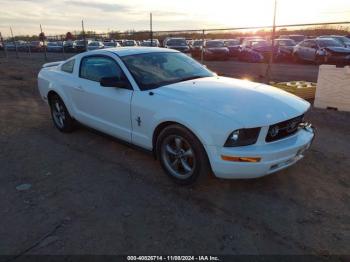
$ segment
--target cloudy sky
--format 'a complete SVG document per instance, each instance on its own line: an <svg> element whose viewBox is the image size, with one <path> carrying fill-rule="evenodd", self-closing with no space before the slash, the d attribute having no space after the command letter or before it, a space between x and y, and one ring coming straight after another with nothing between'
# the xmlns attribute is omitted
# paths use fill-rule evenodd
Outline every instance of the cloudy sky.
<svg viewBox="0 0 350 262"><path fill-rule="evenodd" d="M153 12L154 30L200 29L206 28L254 26L263 26L272 24L273 0L191 0L178 0L174 1L156 0L75 0L0 0L0 32L7 37L10 33L9 27L11 26L15 34L38 34L40 22L46 34L57 34L80 29L81 20L84 19L86 30L93 30L99 32L104 32L112 30L118 30L122 31L131 29L140 30L147 30L149 26L149 12ZM324 22L350 20L350 0L278 0L278 9L277 24Z"/></svg>

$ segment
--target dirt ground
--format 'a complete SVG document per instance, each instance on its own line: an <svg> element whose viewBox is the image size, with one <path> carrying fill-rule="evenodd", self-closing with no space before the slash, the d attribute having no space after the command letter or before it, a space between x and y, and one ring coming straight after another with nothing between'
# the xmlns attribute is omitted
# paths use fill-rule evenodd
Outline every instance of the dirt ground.
<svg viewBox="0 0 350 262"><path fill-rule="evenodd" d="M179 187L171 182L151 155L121 143L84 127L79 127L73 134L62 134L53 127L47 106L40 100L36 85L36 76L42 62L31 59L11 60L0 59L0 250L1 255L48 254L215 254L277 254L350 255L350 114L339 112L313 109L307 116L318 130L315 142L303 161L288 169L264 178L253 180L223 180L209 178L191 187Z"/></svg>

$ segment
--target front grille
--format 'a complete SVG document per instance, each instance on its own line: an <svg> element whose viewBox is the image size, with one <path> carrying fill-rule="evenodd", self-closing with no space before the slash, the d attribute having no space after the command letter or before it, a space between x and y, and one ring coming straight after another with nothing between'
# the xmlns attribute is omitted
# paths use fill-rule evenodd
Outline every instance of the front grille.
<svg viewBox="0 0 350 262"><path fill-rule="evenodd" d="M275 124L269 127L268 133L266 137L266 142L271 142L279 140L285 138L294 134L298 131L300 125L303 121L304 114L300 116L286 121L285 121Z"/></svg>

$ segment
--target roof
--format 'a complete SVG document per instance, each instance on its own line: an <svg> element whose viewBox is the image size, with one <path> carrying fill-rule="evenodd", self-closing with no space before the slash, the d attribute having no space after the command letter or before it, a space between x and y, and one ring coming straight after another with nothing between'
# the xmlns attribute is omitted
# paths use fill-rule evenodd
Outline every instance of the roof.
<svg viewBox="0 0 350 262"><path fill-rule="evenodd" d="M106 49L103 50L111 52L121 57L129 55L133 55L149 53L164 52L180 52L175 50L166 48L148 47L120 47L116 48L112 48Z"/></svg>

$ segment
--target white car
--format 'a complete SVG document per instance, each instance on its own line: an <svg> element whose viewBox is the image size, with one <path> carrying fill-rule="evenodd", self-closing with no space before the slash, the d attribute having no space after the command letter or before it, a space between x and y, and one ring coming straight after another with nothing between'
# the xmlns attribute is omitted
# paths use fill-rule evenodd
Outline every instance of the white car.
<svg viewBox="0 0 350 262"><path fill-rule="evenodd" d="M88 51L94 51L92 50L102 49L104 48L104 44L100 41L92 41L88 43L87 48Z"/></svg>
<svg viewBox="0 0 350 262"><path fill-rule="evenodd" d="M218 178L255 178L276 172L293 164L302 158L305 150L309 148L314 136L312 125L304 123L303 117L310 107L309 103L295 96L270 86L252 82L218 76L185 54L169 49L145 47L121 48L98 50L79 54L63 62L45 64L38 75L38 85L41 97L50 105L54 125L62 132L72 132L75 121L154 152L167 174L176 181L183 184L193 183L198 177L213 172Z"/></svg>

